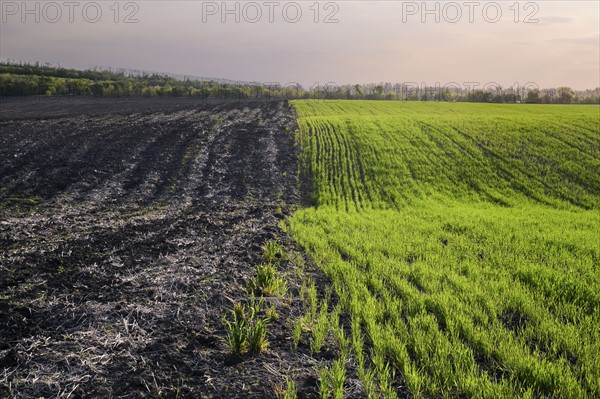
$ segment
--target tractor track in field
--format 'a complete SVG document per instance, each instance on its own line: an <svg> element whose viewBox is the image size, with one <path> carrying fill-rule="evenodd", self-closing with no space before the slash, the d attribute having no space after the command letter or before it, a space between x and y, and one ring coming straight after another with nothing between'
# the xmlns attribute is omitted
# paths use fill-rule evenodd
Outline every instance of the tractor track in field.
<svg viewBox="0 0 600 399"><path fill-rule="evenodd" d="M277 226L300 202L294 141L295 113L286 102L199 104L169 102L149 109L143 102L107 102L69 109L64 103L40 105L38 113L12 104L0 113L0 381L0 398L140 398L144 397L245 398L275 398L275 388L293 373L299 382L300 397L316 397L315 360L303 349L291 351L289 318L302 312L300 303L277 304L279 319L271 323L270 349L264 354L237 358L229 355L223 319L234 301L245 301L245 285L261 258L262 244L275 238L300 257L304 257ZM281 264L292 296L296 297L301 281L293 274L291 262ZM323 282L310 260L304 272Z"/></svg>

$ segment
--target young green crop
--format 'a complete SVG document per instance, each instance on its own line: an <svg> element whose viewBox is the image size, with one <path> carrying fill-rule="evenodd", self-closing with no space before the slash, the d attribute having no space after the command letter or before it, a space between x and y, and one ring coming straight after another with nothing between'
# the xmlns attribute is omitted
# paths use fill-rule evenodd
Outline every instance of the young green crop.
<svg viewBox="0 0 600 399"><path fill-rule="evenodd" d="M294 105L300 115L298 141L302 147L300 175L304 180L311 182L313 200L320 206L331 205L341 209L378 209L418 204L420 200L489 202L504 206L516 206L527 200L560 208L574 208L597 209L600 192L600 182L596 175L600 169L598 129L599 119L597 106L554 106L384 102L352 101L327 102L317 101L294 101Z"/></svg>
<svg viewBox="0 0 600 399"><path fill-rule="evenodd" d="M232 321L226 320L224 321L227 331L227 342L232 353L236 355L241 355L247 352L256 353L260 353L266 350L269 343L267 339L267 327L269 322L269 318L261 318L257 315L261 310L264 304L264 298L256 299L253 295L249 302L249 312L246 311L246 307L240 303L235 303L231 312L233 319Z"/></svg>
<svg viewBox="0 0 600 399"><path fill-rule="evenodd" d="M307 249L330 279L339 299L339 310L350 314L352 329L348 339L358 366L358 375L369 395L393 397L398 379L417 397L521 398L527 397L600 398L600 239L600 116L598 106L563 106L335 101L293 101L300 118L297 139L302 148L299 175L315 206L298 211L290 220L290 233Z"/></svg>
<svg viewBox="0 0 600 399"><path fill-rule="evenodd" d="M262 263L256 266L256 276L247 283L248 290L254 295L267 296L284 296L287 288L286 280L277 276L276 265L271 263Z"/></svg>

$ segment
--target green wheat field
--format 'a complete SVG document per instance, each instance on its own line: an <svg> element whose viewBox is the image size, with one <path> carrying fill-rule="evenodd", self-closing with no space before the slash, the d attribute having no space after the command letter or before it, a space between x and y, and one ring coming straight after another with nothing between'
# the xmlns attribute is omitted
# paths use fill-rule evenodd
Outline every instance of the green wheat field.
<svg viewBox="0 0 600 399"><path fill-rule="evenodd" d="M350 101L292 101L300 119L297 140L301 148L299 175L310 195L309 206L296 212L288 224L292 235L307 250L332 281L341 312L350 315L350 345L356 359L359 377L369 396L382 392L387 399L398 397L398 381L415 397L522 398L600 398L600 149L600 107L576 106Z"/></svg>

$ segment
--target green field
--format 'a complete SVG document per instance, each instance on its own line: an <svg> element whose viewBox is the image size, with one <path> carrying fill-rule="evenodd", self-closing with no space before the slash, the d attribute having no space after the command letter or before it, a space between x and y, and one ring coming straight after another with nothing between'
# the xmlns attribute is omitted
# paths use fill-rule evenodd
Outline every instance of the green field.
<svg viewBox="0 0 600 399"><path fill-rule="evenodd" d="M312 206L298 211L289 222L291 233L331 279L341 311L350 315L352 353L363 386L372 397L391 398L408 391L416 397L520 398L527 397L576 398L600 398L600 156L600 107L592 106L507 105L349 101L293 101L299 116L300 178Z"/></svg>

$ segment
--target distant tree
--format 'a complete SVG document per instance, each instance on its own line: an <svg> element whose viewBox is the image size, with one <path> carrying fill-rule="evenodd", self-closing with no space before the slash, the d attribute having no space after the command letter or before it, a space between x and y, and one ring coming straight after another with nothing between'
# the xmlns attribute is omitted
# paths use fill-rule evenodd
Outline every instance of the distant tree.
<svg viewBox="0 0 600 399"><path fill-rule="evenodd" d="M539 89L536 89L529 91L527 94L526 102L529 103L540 103L542 99L541 100L541 95Z"/></svg>
<svg viewBox="0 0 600 399"><path fill-rule="evenodd" d="M103 96L104 92L104 88L102 84L98 82L95 82L91 87L91 91L94 96Z"/></svg>
<svg viewBox="0 0 600 399"><path fill-rule="evenodd" d="M182 97L188 95L188 91L185 88L176 86L171 89L171 93L170 94L175 97Z"/></svg>
<svg viewBox="0 0 600 399"><path fill-rule="evenodd" d="M358 84L357 83L354 87L355 92L357 97L362 98L363 94L363 92L361 86Z"/></svg>
<svg viewBox="0 0 600 399"><path fill-rule="evenodd" d="M572 89L568 87L559 87L557 90L558 97L557 101L561 104L568 104L572 103L575 97L575 93L574 93L573 89Z"/></svg>

